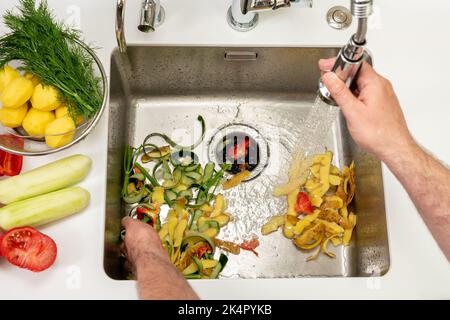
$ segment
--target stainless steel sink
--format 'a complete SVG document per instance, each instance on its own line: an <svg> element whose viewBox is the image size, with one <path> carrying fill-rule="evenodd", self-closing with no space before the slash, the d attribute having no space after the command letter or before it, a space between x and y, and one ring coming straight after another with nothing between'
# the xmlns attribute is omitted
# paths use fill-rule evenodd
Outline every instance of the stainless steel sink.
<svg viewBox="0 0 450 320"><path fill-rule="evenodd" d="M355 160L357 191L353 209L358 216L358 224L351 245L347 247L330 247L337 255L336 260L321 255L316 261L305 262L310 253L298 251L280 232L260 239L259 258L248 252L233 256L222 274L223 278L331 277L381 276L389 270L389 253L380 162L357 147L349 135L345 122L339 113L336 122L321 121L320 117L329 115L312 108L320 75L317 65L318 59L337 55L338 48L196 47L170 47L147 46L129 48L126 56L116 51L111 56L111 92L109 112L109 136L104 264L105 271L112 279L126 279L126 273L120 255L120 220L127 213L120 197L124 145L140 145L147 134L154 132L166 133L179 142L190 144L199 133L195 122L198 115L202 115L208 125L204 143L195 150L202 162L212 155L209 149L216 136L231 125L248 128L260 135L267 147L267 165L258 177L225 194L229 201L228 211L236 217L220 237L237 241L256 234L263 223L272 215L283 213L286 200L274 198L271 194L272 186L286 182L287 170L292 153L302 146L302 129L309 126L309 122L318 120L323 126L316 129L324 135L320 150L330 149L334 152L334 164L341 167Z"/></svg>

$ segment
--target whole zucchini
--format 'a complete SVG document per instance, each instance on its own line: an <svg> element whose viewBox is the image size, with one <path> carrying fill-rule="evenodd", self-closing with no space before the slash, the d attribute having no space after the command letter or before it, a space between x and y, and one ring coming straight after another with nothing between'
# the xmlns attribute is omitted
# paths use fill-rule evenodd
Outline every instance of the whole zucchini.
<svg viewBox="0 0 450 320"><path fill-rule="evenodd" d="M43 195L12 203L0 209L0 227L4 230L9 230L16 227L29 226L36 227L54 221L81 211L89 204L90 199L90 195L88 191L80 187L70 187Z"/></svg>
<svg viewBox="0 0 450 320"><path fill-rule="evenodd" d="M86 176L91 168L92 160L87 156L78 154L61 159L43 166L10 178L0 181L0 203L5 204L9 204L13 202L30 198L39 195L58 190L75 184L83 180Z"/></svg>

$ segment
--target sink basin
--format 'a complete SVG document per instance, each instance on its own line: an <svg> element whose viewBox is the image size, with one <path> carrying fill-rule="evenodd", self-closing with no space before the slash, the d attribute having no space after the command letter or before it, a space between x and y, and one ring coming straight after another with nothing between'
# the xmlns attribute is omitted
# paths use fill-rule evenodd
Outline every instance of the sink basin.
<svg viewBox="0 0 450 320"><path fill-rule="evenodd" d="M197 116L203 115L208 129L202 144L195 150L203 163L209 160L215 139L227 129L249 131L258 136L265 151L264 164L258 177L224 193L229 203L228 211L235 217L220 237L239 242L255 235L260 236L259 257L246 251L237 256L230 255L229 263L221 274L221 278L341 277L381 276L387 272L390 264L381 167L380 162L360 149L351 138L339 109L335 108L335 122L324 119L334 113L313 106L320 74L316 64L319 59L337 55L339 48L217 47L190 47L130 46L126 56L116 51L111 56L109 127L104 264L105 271L112 279L126 279L127 275L120 254L120 219L128 213L120 198L123 152L126 145L138 146L150 132L166 133L179 143L190 145L199 135ZM258 233L260 228L272 215L284 213L286 199L274 198L271 193L273 186L286 182L288 167L293 153L303 146L304 130L313 122L320 123L316 127L320 151L331 150L334 154L334 164L341 168L355 160L357 192L352 208L359 218L350 247L329 247L336 255L335 260L321 254L316 261L306 262L311 253L298 250L278 232L262 238Z"/></svg>

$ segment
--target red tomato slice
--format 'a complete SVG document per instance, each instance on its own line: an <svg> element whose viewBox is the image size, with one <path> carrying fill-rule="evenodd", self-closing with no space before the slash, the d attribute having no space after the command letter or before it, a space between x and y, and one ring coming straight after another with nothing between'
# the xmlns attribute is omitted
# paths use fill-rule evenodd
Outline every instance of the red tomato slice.
<svg viewBox="0 0 450 320"><path fill-rule="evenodd" d="M11 154L4 151L0 151L0 176L6 175L9 176L13 176L17 175L21 172L23 160L23 156L19 155ZM24 141L22 138L11 135L0 135L0 139L4 145L10 148L22 149L24 146Z"/></svg>
<svg viewBox="0 0 450 320"><path fill-rule="evenodd" d="M3 174L9 176L15 176L21 173L23 162L23 156L19 155L15 155L8 153L7 152L3 160Z"/></svg>
<svg viewBox="0 0 450 320"><path fill-rule="evenodd" d="M41 233L35 229L30 227L21 227L12 229L3 236L0 245L0 252L10 263L22 268L28 269L34 272L40 272L50 267L55 261L57 254L57 248L55 243L51 238L46 235Z"/></svg>
<svg viewBox="0 0 450 320"><path fill-rule="evenodd" d="M3 163L7 153L5 151L1 150L0 151L0 176L3 176L4 174Z"/></svg>
<svg viewBox="0 0 450 320"><path fill-rule="evenodd" d="M297 196L297 200L295 208L296 212L300 214L309 214L313 213L313 209L312 205L308 196L305 192L299 192Z"/></svg>

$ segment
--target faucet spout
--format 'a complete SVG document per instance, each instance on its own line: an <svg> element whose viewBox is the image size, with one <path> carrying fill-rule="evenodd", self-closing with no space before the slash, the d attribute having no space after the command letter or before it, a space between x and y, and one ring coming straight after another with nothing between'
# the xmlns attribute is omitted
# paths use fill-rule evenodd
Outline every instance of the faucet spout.
<svg viewBox="0 0 450 320"><path fill-rule="evenodd" d="M164 9L160 4L160 0L143 0L140 12L140 21L138 27L139 30L143 32L150 32L155 31L155 27L156 27L163 23L164 19ZM127 46L125 36L125 0L117 0L116 11L116 23L115 27L117 44L121 53L127 53Z"/></svg>
<svg viewBox="0 0 450 320"><path fill-rule="evenodd" d="M358 25L357 32L352 36L347 44L343 47L338 55L332 70L349 87L351 86L358 73L362 63L368 55L365 49L366 43L366 37L368 26L368 17L372 14L373 0L351 0L351 11L353 16L358 19ZM333 98L321 79L320 78L318 94L321 99L328 104L333 105L337 105Z"/></svg>
<svg viewBox="0 0 450 320"><path fill-rule="evenodd" d="M140 20L138 28L141 32L151 32L155 31L156 25L160 23L161 19L161 8L159 0L143 0L140 13Z"/></svg>

